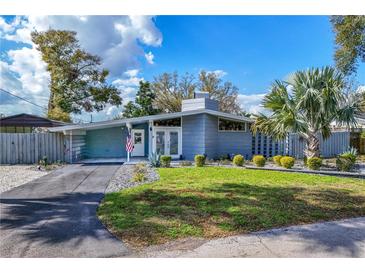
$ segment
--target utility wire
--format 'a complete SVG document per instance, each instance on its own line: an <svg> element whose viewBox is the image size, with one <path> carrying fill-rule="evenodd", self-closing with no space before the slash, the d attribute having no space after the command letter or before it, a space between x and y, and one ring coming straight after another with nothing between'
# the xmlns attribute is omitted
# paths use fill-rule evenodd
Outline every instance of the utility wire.
<svg viewBox="0 0 365 274"><path fill-rule="evenodd" d="M40 108L47 110L47 108L39 105L30 101L29 100L14 94L2 88L0 88L0 92L1 91L10 95L17 98L29 103Z"/></svg>

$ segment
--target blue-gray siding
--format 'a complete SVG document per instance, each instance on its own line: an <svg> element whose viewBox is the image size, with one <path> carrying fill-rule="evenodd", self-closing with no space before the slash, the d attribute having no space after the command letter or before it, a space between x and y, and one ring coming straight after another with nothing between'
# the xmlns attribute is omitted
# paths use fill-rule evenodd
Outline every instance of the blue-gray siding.
<svg viewBox="0 0 365 274"><path fill-rule="evenodd" d="M198 114L200 115L195 115L182 117L182 152L185 159L193 159L196 154L205 154L205 131L204 133L205 121L204 114Z"/></svg>
<svg viewBox="0 0 365 274"><path fill-rule="evenodd" d="M196 154L206 154L208 158L214 159L227 154L242 154L247 158L251 158L251 144L252 136L250 132L218 132L218 117L207 114L200 114L198 115L188 116L182 118L182 149L184 158L187 159L192 160Z"/></svg>
<svg viewBox="0 0 365 274"><path fill-rule="evenodd" d="M86 141L85 158L116 158L127 157L127 153L125 149L125 144L127 136L127 127L114 127L112 128L107 128L103 129L91 130L87 131L86 137ZM134 125L133 128L145 130L145 155L148 155L148 124L144 124Z"/></svg>

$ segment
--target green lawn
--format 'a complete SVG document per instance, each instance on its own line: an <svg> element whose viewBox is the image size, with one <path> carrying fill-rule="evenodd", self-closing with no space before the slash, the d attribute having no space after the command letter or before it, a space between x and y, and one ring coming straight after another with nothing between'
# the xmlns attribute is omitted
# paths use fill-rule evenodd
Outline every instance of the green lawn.
<svg viewBox="0 0 365 274"><path fill-rule="evenodd" d="M254 231L295 224L300 224L358 216L365 216L365 180L351 179L326 176L290 173L271 171L216 167L205 167L203 168L181 168L159 169L161 180L155 183L144 185L114 193L107 194L97 212L100 218L112 232L134 247L142 247L153 244L159 244L175 239L192 236L210 238Z"/></svg>

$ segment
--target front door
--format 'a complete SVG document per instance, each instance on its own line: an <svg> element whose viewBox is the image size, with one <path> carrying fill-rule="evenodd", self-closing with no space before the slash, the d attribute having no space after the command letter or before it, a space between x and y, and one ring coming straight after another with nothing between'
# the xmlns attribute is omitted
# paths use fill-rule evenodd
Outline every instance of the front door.
<svg viewBox="0 0 365 274"><path fill-rule="evenodd" d="M133 145L134 143L134 148L132 152L131 151L131 156L145 156L145 142L144 129L132 129L131 133L132 137Z"/></svg>
<svg viewBox="0 0 365 274"><path fill-rule="evenodd" d="M173 157L171 158L179 158L181 153L181 129L179 128L175 129L169 128L160 128L156 127L154 130L154 144L153 142L155 152L161 155L169 155Z"/></svg>

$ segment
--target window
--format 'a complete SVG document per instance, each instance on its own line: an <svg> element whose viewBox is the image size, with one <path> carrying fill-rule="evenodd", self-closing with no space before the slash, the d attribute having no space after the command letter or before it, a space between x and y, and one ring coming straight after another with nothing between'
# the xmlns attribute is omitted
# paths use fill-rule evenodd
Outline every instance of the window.
<svg viewBox="0 0 365 274"><path fill-rule="evenodd" d="M156 120L152 123L154 123L154 126L167 127L181 127L181 118L176 118L174 119L160 120Z"/></svg>
<svg viewBox="0 0 365 274"><path fill-rule="evenodd" d="M221 131L241 132L245 132L246 130L246 123L237 121L228 120L219 118L218 125L218 130Z"/></svg>

